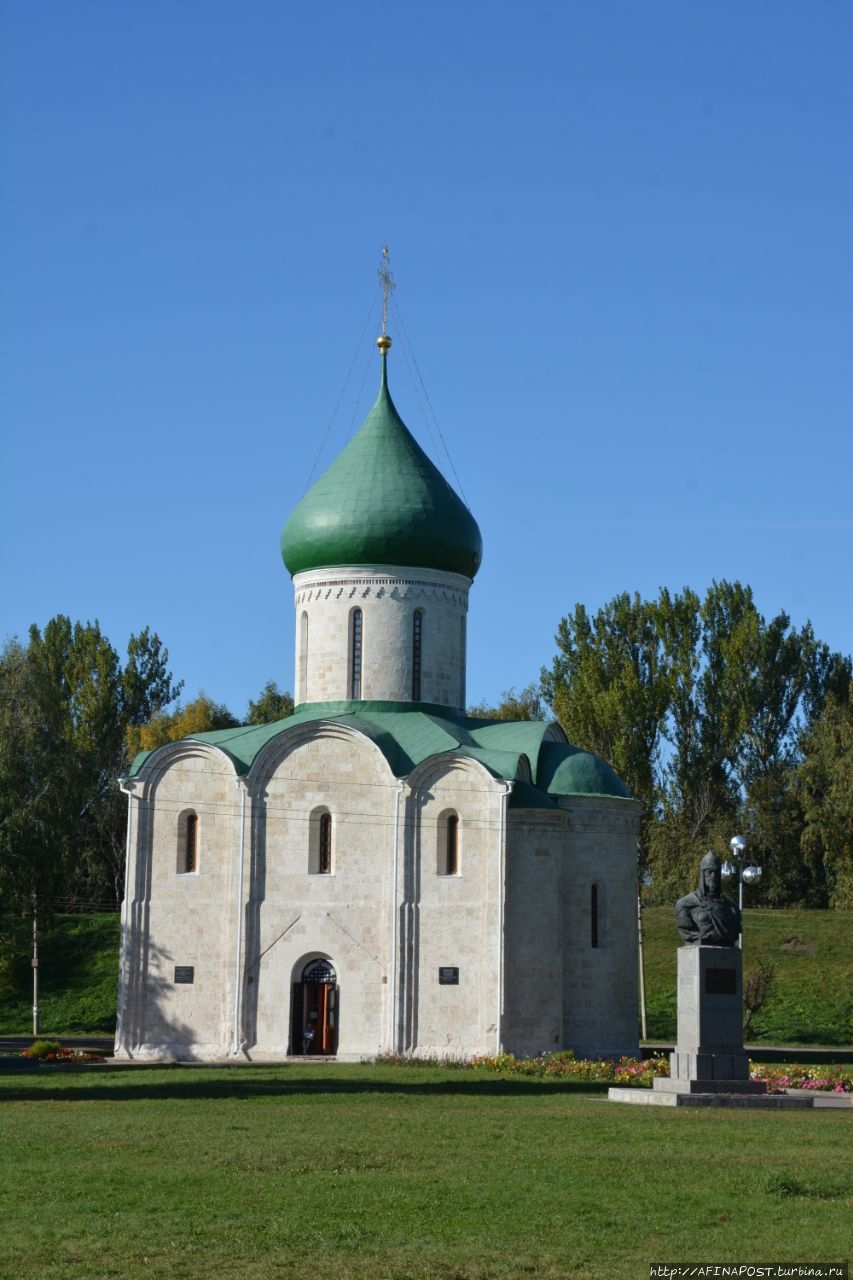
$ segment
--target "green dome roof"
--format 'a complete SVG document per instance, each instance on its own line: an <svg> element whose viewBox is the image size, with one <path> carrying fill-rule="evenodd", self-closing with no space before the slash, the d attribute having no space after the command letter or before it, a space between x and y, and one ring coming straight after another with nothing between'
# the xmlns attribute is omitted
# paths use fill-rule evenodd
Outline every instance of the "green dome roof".
<svg viewBox="0 0 853 1280"><path fill-rule="evenodd" d="M383 352L381 385L377 400L357 434L301 500L285 524L281 539L282 558L291 575L311 569L348 565L388 564L445 570L473 578L482 560L482 538L473 516L406 428L394 405L387 386L386 358Z"/></svg>
<svg viewBox="0 0 853 1280"><path fill-rule="evenodd" d="M590 752L559 742L544 742L540 753L536 778L537 785L552 795L581 795L586 794L630 798L630 792L614 770L604 760Z"/></svg>

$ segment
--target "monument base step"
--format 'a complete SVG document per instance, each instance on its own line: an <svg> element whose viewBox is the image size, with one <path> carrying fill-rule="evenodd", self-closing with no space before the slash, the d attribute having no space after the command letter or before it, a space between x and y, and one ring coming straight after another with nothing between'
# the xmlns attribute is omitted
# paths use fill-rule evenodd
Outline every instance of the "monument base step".
<svg viewBox="0 0 853 1280"><path fill-rule="evenodd" d="M724 1093L720 1092L696 1093L665 1091L635 1087L609 1087L607 1100L638 1105L661 1106L723 1107L728 1108L746 1107L772 1109L812 1109L815 1098L794 1097L784 1094Z"/></svg>
<svg viewBox="0 0 853 1280"><path fill-rule="evenodd" d="M653 1082L653 1088L657 1091L669 1093L706 1094L716 1093L761 1095L767 1093L767 1086L764 1082L747 1079L734 1079L704 1078L694 1079L658 1077Z"/></svg>
<svg viewBox="0 0 853 1280"><path fill-rule="evenodd" d="M700 1047L684 1048L677 1045L670 1057L670 1076L674 1079L697 1079L718 1081L735 1080L749 1080L749 1056L741 1049L724 1049L720 1047Z"/></svg>
<svg viewBox="0 0 853 1280"><path fill-rule="evenodd" d="M840 1093L789 1088L785 1092L792 1097L811 1097L814 1108L836 1108L851 1109L853 1105L853 1094L847 1093Z"/></svg>

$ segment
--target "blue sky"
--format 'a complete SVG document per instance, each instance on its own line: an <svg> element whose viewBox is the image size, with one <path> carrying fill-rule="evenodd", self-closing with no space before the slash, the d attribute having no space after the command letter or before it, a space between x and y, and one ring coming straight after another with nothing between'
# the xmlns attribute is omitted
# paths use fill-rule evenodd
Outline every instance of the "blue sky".
<svg viewBox="0 0 853 1280"><path fill-rule="evenodd" d="M533 680L553 655L556 624L580 600L593 610L619 592L705 587L716 577L750 583L765 614L785 610L837 650L853 649L851 358L853 351L853 7L841 0L715 5L688 0L404 5L149 0L145 5L4 1L0 29L3 200L0 208L3 581L0 635L20 635L59 612L99 622L118 648L146 624L157 630L190 697L202 689L240 715L268 678L293 688L293 592L277 550L281 526L318 465L327 466L365 414L378 387L376 266L386 241L396 279L390 386L405 421L452 480L453 472L432 439L436 423L484 537L485 559L470 599L469 698L477 702ZM412 355L423 378L435 422L410 371Z"/></svg>

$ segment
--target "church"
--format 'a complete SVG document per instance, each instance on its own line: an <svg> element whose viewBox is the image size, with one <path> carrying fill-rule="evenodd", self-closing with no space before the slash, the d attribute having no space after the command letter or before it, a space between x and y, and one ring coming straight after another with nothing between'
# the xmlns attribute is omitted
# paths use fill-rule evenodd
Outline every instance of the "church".
<svg viewBox="0 0 853 1280"><path fill-rule="evenodd" d="M466 715L466 627L469 595L483 552L476 519L404 425L389 392L389 338L383 323L379 396L360 429L286 520L280 546L295 589L295 713L277 723L203 733L138 756L122 785L129 807L116 1056L120 1059L174 1061L278 1061L305 1054L353 1061L383 1055L468 1058L505 1052L527 1055L570 1048L583 1057L637 1052L636 844L640 807L604 760L570 745L557 722L493 722Z"/></svg>

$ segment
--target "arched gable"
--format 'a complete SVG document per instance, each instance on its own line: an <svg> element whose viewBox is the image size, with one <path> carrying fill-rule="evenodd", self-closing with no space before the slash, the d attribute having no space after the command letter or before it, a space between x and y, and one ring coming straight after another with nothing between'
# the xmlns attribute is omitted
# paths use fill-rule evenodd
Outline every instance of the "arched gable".
<svg viewBox="0 0 853 1280"><path fill-rule="evenodd" d="M407 788L413 792L427 792L440 783L469 791L474 790L500 795L506 791L507 785L479 760L469 755L451 751L432 756L420 762L406 778Z"/></svg>
<svg viewBox="0 0 853 1280"><path fill-rule="evenodd" d="M329 756L328 765L332 767L331 757L341 753L334 751L333 744L339 744L346 756L354 754L362 756L366 772L374 783L396 785L396 779L381 748L370 734L351 724L342 724L333 720L316 720L295 725L284 729L264 746L255 759L245 781L253 795L261 795L289 758L306 746L317 745L323 753Z"/></svg>
<svg viewBox="0 0 853 1280"><path fill-rule="evenodd" d="M163 745L151 753L128 786L133 799L132 849L136 890L147 899L151 890L151 877L170 887L173 876L197 871L210 884L209 876L226 871L237 843L241 806L235 785L238 775L231 757L215 746L186 739ZM192 867L188 844L192 835Z"/></svg>
<svg viewBox="0 0 853 1280"><path fill-rule="evenodd" d="M212 744L191 739L182 739L161 746L150 752L133 778L133 794L141 800L151 802L164 782L178 773L191 774L205 774L226 779L232 788L239 774L233 759L229 753Z"/></svg>

